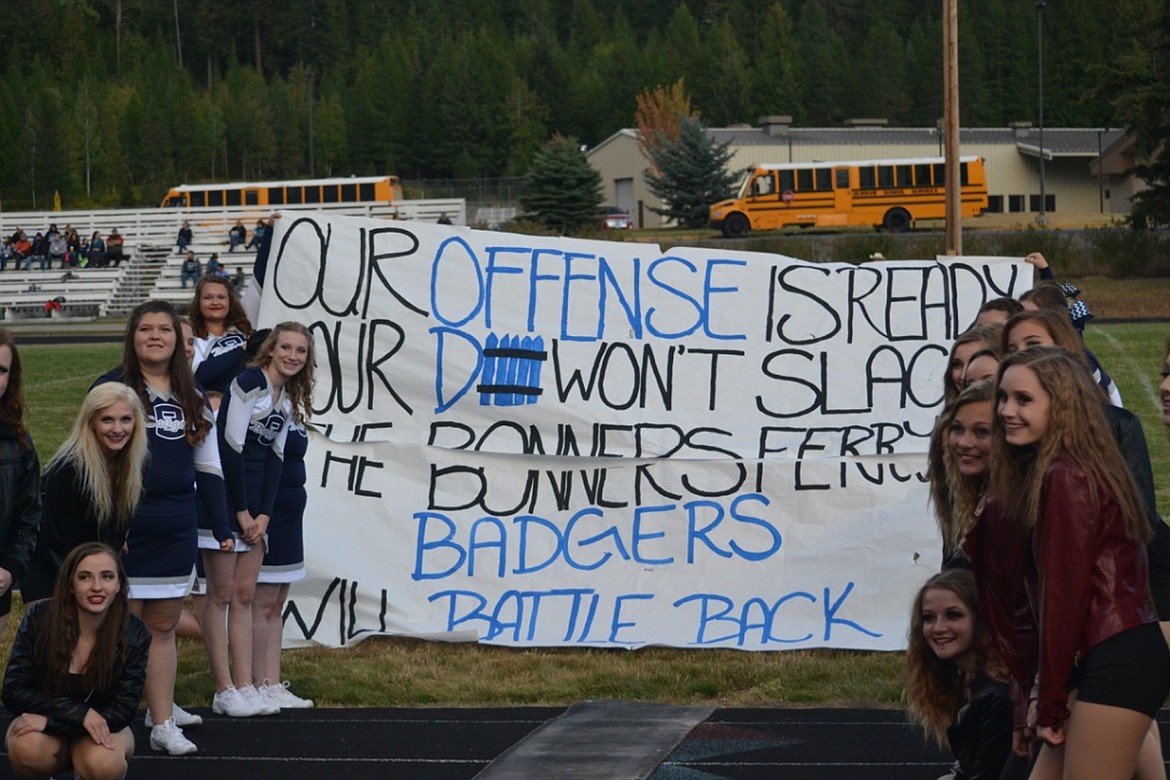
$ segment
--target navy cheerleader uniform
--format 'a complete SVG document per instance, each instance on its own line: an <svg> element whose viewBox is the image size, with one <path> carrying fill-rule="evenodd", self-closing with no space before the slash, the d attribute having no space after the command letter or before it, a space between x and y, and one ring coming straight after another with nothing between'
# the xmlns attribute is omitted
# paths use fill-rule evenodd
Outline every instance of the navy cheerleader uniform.
<svg viewBox="0 0 1170 780"><path fill-rule="evenodd" d="M205 406L203 410L213 427L199 444L192 446L186 439L186 423L183 407L169 395L163 396L147 385L146 430L150 457L144 478L143 496L131 524L124 560L131 599L165 599L186 597L197 555L198 539L197 500L208 517L219 518L215 523L226 529L224 484L211 409ZM117 369L101 377L96 384L121 380L121 370Z"/></svg>
<svg viewBox="0 0 1170 780"><path fill-rule="evenodd" d="M230 329L222 336L209 335L205 338L195 338L195 353L192 359L192 367L197 381L204 390L222 395L226 394L231 382L244 368L247 358L247 336L235 329Z"/></svg>
<svg viewBox="0 0 1170 780"><path fill-rule="evenodd" d="M281 474L290 409L284 401L278 400L265 372L261 367L251 367L240 373L231 383L221 402L218 415L218 434L227 490L227 503L232 531L237 537L237 552L245 552L249 547L243 540L236 513L246 509L254 518L260 515L272 516ZM201 539L201 547L209 544Z"/></svg>
<svg viewBox="0 0 1170 780"><path fill-rule="evenodd" d="M308 444L308 435L304 426L290 419L284 450L283 466L275 504L268 529L268 545L258 582L269 584L289 583L303 579L305 575L303 531L303 516L307 501L305 457Z"/></svg>

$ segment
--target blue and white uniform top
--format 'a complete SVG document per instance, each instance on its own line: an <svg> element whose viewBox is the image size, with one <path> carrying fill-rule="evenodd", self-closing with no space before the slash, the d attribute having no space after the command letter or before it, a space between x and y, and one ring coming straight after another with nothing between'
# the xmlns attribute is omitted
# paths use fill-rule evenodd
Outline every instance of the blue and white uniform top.
<svg viewBox="0 0 1170 780"><path fill-rule="evenodd" d="M195 338L194 343L195 352L192 361L192 367L197 381L206 391L225 394L231 382L244 368L247 358L247 336L235 329L230 329L222 336L209 335L205 338Z"/></svg>
<svg viewBox="0 0 1170 780"><path fill-rule="evenodd" d="M182 405L169 393L163 395L147 384L146 431L150 457L144 476L143 498L131 523L125 560L132 598L158 599L185 597L197 553L198 524L203 517L228 539L225 488L213 413L208 405L203 405L203 413L212 426L202 441L193 447L186 438L187 423ZM120 368L101 376L95 384L124 379Z"/></svg>
<svg viewBox="0 0 1170 780"><path fill-rule="evenodd" d="M255 517L261 514L271 516L280 482L284 449L292 412L290 403L272 387L264 370L259 367L251 367L240 373L232 382L220 405L218 426L232 530L237 534L241 532L236 521L236 513L246 509Z"/></svg>

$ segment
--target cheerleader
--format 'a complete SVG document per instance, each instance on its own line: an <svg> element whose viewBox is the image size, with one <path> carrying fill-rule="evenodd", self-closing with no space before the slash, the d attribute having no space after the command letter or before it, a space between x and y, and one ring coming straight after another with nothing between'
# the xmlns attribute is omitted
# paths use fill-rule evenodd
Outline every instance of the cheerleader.
<svg viewBox="0 0 1170 780"><path fill-rule="evenodd" d="M177 663L175 628L179 620L198 549L198 503L211 521L224 545L233 541L227 526L224 490L213 414L196 385L178 338L182 328L174 308L165 301L153 300L139 305L132 313L127 328L121 365L98 380L97 384L119 380L136 391L147 413L146 426L150 457L144 480L144 492L130 526L125 558L131 610L141 617L151 632L152 642L146 677L147 724L151 727L151 748L178 756L198 749L182 732L182 725L197 726L201 719L176 707L173 702Z"/></svg>
<svg viewBox="0 0 1170 780"><path fill-rule="evenodd" d="M308 350L304 368L284 385L292 414L285 446L280 485L268 533L269 544L260 573L253 609L254 662L253 680L260 693L282 708L305 708L314 706L312 700L296 696L281 676L282 615L291 582L304 578L303 515L307 499L305 488L306 476L304 458L309 440L305 424L310 414L315 362L312 338L307 329L297 323L285 323L277 327L285 337L304 342ZM260 349L261 361L273 359L273 349L279 342L268 344Z"/></svg>
<svg viewBox="0 0 1170 780"><path fill-rule="evenodd" d="M211 705L216 712L237 718L279 712L279 707L254 687L253 604L258 578L264 558L266 536L281 479L282 461L293 409L305 409L309 394L302 375L310 356L310 340L304 327L293 323L283 323L275 327L262 344L255 364L241 372L232 382L220 405L219 416L220 449L224 462L236 547L232 553L204 552L208 591L204 623L205 642L218 689ZM226 638L218 633L226 611L228 627Z"/></svg>
<svg viewBox="0 0 1170 780"><path fill-rule="evenodd" d="M195 338L195 354L191 362L197 381L213 400L213 406L227 390L231 382L244 367L247 356L246 347L252 328L229 280L219 276L205 275L197 282L188 315Z"/></svg>

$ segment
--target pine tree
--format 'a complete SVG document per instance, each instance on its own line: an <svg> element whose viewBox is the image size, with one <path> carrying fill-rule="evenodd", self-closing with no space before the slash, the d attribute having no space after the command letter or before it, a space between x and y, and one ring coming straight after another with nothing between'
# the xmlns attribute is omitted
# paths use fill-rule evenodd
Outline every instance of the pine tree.
<svg viewBox="0 0 1170 780"><path fill-rule="evenodd" d="M572 233L597 224L602 199L600 174L590 166L576 139L563 136L554 136L536 155L526 178L526 192L520 198L526 216L561 233Z"/></svg>
<svg viewBox="0 0 1170 780"><path fill-rule="evenodd" d="M1170 125L1166 122L1170 113L1170 50L1170 8L1165 8L1156 27L1157 40L1145 61L1145 71L1135 78L1132 90L1116 101L1119 115L1128 121L1139 155L1148 155L1145 161L1135 166L1134 171L1149 187L1133 196L1130 224L1139 229L1170 225Z"/></svg>
<svg viewBox="0 0 1170 780"><path fill-rule="evenodd" d="M707 132L703 124L697 119L684 118L680 123L677 141L660 143L652 152L652 164L662 173L658 176L648 169L644 174L648 187L667 207L653 211L675 221L681 227L701 227L707 225L709 205L729 196L739 175L727 169L732 154L727 150L728 143L718 144Z"/></svg>

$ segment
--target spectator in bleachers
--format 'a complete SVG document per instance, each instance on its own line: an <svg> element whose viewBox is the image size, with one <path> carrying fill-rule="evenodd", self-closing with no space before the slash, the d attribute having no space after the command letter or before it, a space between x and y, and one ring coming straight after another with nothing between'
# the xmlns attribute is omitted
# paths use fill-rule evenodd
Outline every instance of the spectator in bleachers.
<svg viewBox="0 0 1170 780"><path fill-rule="evenodd" d="M188 245L193 241L193 232L187 220L184 220L177 234L176 243L180 253L187 252Z"/></svg>
<svg viewBox="0 0 1170 780"><path fill-rule="evenodd" d="M115 227L106 239L106 246L105 265L112 264L117 267L124 258L124 238Z"/></svg>
<svg viewBox="0 0 1170 780"><path fill-rule="evenodd" d="M234 275L232 275L231 280L234 292L237 296L241 296L243 293L243 289L246 283L246 276L242 267L237 267Z"/></svg>
<svg viewBox="0 0 1170 780"><path fill-rule="evenodd" d="M61 233L57 226L55 222L50 224L50 225L44 233L46 240L50 240L57 235L61 235Z"/></svg>
<svg viewBox="0 0 1170 780"><path fill-rule="evenodd" d="M86 264L91 267L104 267L105 263L106 251L105 243L98 231L94 231L90 239L83 248L83 253L86 258Z"/></svg>
<svg viewBox="0 0 1170 780"><path fill-rule="evenodd" d="M68 255L67 257L69 265L73 267L80 267L81 249L81 240L76 230L71 225L67 225L65 229L65 236L68 247Z"/></svg>
<svg viewBox="0 0 1170 780"><path fill-rule="evenodd" d="M228 234L229 246L229 253L233 252L236 247L245 243L247 236L247 231L241 220L237 219L235 225L231 227Z"/></svg>
<svg viewBox="0 0 1170 780"><path fill-rule="evenodd" d="M244 249L259 248L268 233L271 229L267 222L264 218L260 218L257 223L254 229L252 237L248 242Z"/></svg>
<svg viewBox="0 0 1170 780"><path fill-rule="evenodd" d="M217 253L213 253L210 257L205 269L205 274L212 276L224 276L224 270L222 264L219 262Z"/></svg>
<svg viewBox="0 0 1170 780"><path fill-rule="evenodd" d="M59 263L58 268L62 270L65 269L67 263L66 256L68 252L68 245L64 235L59 232L53 232L48 234L48 243L49 267L55 262Z"/></svg>
<svg viewBox="0 0 1170 780"><path fill-rule="evenodd" d="M15 257L13 268L14 271L21 271L22 261L30 255L32 250L32 244L22 230L17 229L12 238L12 245Z"/></svg>
<svg viewBox="0 0 1170 780"><path fill-rule="evenodd" d="M202 274L201 264L196 257L194 251L188 250L180 270L180 275L181 285L184 290L187 286L189 281L193 284L197 283L199 278Z"/></svg>
<svg viewBox="0 0 1170 780"><path fill-rule="evenodd" d="M23 267L25 271L30 270L33 262L38 260L39 266L38 270L45 270L48 266L49 259L48 252L48 243L45 237L42 233L38 232L32 240L30 252L25 256L25 261Z"/></svg>
<svg viewBox="0 0 1170 780"><path fill-rule="evenodd" d="M17 262L17 256L11 238L6 236L0 244L0 272L6 270L7 266L10 261Z"/></svg>

